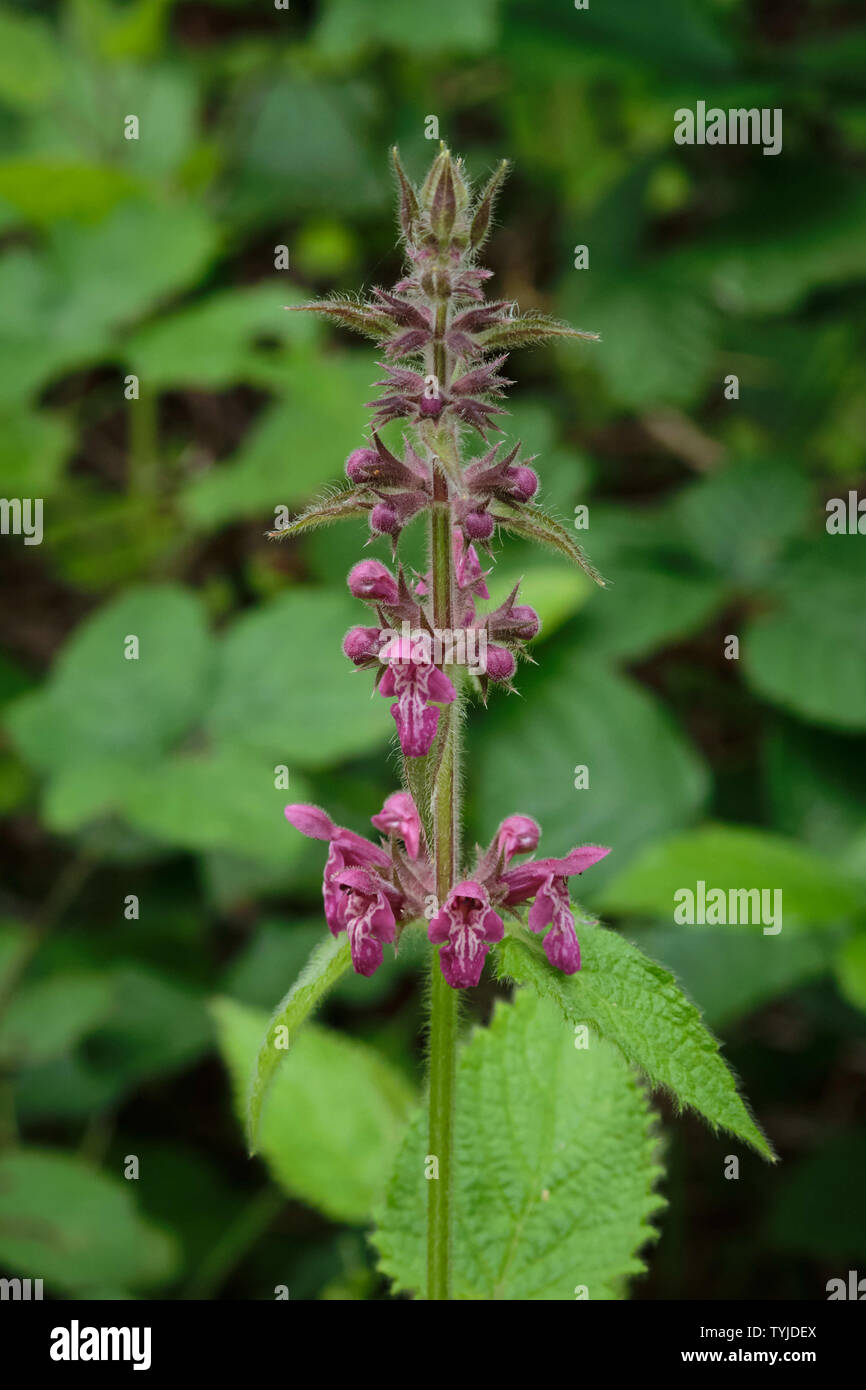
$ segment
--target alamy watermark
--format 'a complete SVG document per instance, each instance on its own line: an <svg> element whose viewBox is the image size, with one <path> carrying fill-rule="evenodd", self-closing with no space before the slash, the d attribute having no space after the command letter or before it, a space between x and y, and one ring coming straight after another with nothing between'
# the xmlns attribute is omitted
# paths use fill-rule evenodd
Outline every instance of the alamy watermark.
<svg viewBox="0 0 866 1390"><path fill-rule="evenodd" d="M679 888L674 893L674 921L679 925L762 925L764 935L776 935L782 930L782 889L707 888L705 881L698 880L695 888Z"/></svg>
<svg viewBox="0 0 866 1390"><path fill-rule="evenodd" d="M699 100L694 108L678 108L674 114L674 139L677 144L720 145L763 145L763 155L776 155L781 152L783 140L783 114L781 108L738 108L726 110L713 107L707 109L705 101Z"/></svg>
<svg viewBox="0 0 866 1390"><path fill-rule="evenodd" d="M0 498L0 535L23 535L25 545L40 545L43 538L43 499Z"/></svg>
<svg viewBox="0 0 866 1390"><path fill-rule="evenodd" d="M413 628L408 620L404 620L399 632L393 629L381 629L379 659L384 664L391 664L398 652L401 662L437 666L459 665L466 666L470 674L480 676L486 673L487 665L488 634L485 628L431 629Z"/></svg>

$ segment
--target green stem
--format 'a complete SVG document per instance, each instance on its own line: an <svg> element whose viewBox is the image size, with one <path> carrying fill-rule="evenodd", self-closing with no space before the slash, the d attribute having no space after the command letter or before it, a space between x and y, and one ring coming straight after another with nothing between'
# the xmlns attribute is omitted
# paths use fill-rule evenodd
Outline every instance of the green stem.
<svg viewBox="0 0 866 1390"><path fill-rule="evenodd" d="M458 993L448 985L439 966L438 951L433 952L431 967L429 1054L429 1154L438 1162L438 1176L428 1182L427 1291L428 1300L449 1300L451 1296L451 1252L454 1106L458 1020ZM459 826L457 813L459 714L456 702L442 713L441 752L433 792L433 814L436 897L443 904L454 882L457 867ZM453 627L452 523L447 481L437 464L434 468L434 496L431 527L431 552L434 625L441 631Z"/></svg>

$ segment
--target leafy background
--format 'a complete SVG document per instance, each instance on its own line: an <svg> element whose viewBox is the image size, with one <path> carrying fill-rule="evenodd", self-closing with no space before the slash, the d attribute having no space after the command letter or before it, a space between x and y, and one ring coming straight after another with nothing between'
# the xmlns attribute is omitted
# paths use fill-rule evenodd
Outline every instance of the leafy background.
<svg viewBox="0 0 866 1390"><path fill-rule="evenodd" d="M365 982L345 977L281 1074L257 1161L247 1160L234 1106L269 1012L320 938L319 853L286 829L272 769L289 766L292 799L314 798L359 831L394 783L386 702L372 703L339 654L340 635L357 616L342 581L364 538L354 523L278 547L263 539L277 506L297 508L340 475L344 455L359 442L375 368L370 350L282 309L311 294L388 282L399 273L386 151L395 140L416 177L429 159L428 114L479 179L504 155L516 162L489 251L498 291L602 333L602 344L514 355L511 432L539 455L546 499L564 518L589 505L588 553L612 583L606 592L513 542L503 542L500 588L522 573L547 622L520 691L471 721L467 795L472 833L486 838L507 809L538 816L548 853L597 838L615 850L585 881L585 903L675 971L716 1031L783 1163L774 1170L661 1101L668 1210L637 1298L824 1298L824 1283L866 1260L863 1010L866 1006L866 541L825 533L825 501L866 485L861 448L866 417L866 115L861 84L866 36L852 9L818 0L611 3L581 12L545 0L446 0L421 8L386 0L297 0L288 12L239 0L41 0L0 13L0 449L3 495L45 499L45 543L0 537L0 809L2 816L0 1264L60 1296L238 1298L378 1299L389 1295L365 1236L422 1077L419 960L409 956ZM716 886L783 888L784 932L673 926L672 892L701 878ZM784 108L784 153L674 145L673 110L696 103ZM469 1021L489 1022L500 987L491 980L473 996ZM467 1088L490 1064L483 1039L467 1055ZM141 660L118 659L126 634L140 636ZM726 1153L740 1153L740 1181L723 1178ZM415 1261L410 1230L391 1268ZM137 143L121 134L128 113L142 122ZM127 375L140 376L140 400L123 399ZM527 1005L513 1027L544 1030ZM605 1090L606 1051L587 1083ZM590 270L572 268L579 244L590 247ZM274 247L285 244L291 269L275 271ZM739 401L723 396L728 374L739 376ZM637 1216L655 1205L635 1188Z"/></svg>

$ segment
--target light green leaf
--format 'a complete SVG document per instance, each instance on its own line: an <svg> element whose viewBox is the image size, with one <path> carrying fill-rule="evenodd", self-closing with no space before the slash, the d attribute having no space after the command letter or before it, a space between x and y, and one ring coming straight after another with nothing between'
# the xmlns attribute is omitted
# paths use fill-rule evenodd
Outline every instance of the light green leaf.
<svg viewBox="0 0 866 1390"><path fill-rule="evenodd" d="M256 1059L250 1090L247 1114L248 1143L251 1154L256 1152L262 1106L278 1065L285 1057L300 1027L350 965L351 959L348 935L335 938L330 935L317 946L300 975L278 1006L270 1021Z"/></svg>
<svg viewBox="0 0 866 1390"><path fill-rule="evenodd" d="M173 314L166 315L140 328L128 342L127 355L131 368L146 382L150 390L191 386L201 389L215 389L257 379L260 367L268 358L253 346L256 337L309 343L314 335L314 327L301 317L284 312L286 303L292 296L281 282L271 280L249 288L224 291Z"/></svg>
<svg viewBox="0 0 866 1390"><path fill-rule="evenodd" d="M750 685L761 695L802 718L842 730L866 730L866 624L863 617L862 593L866 590L866 550L859 535L823 535L788 556L765 595L772 606L751 621L742 643L743 668Z"/></svg>
<svg viewBox="0 0 866 1390"><path fill-rule="evenodd" d="M635 555L618 560L606 570L611 577L603 593L593 592L579 620L575 643L584 651L590 646L594 655L635 661L667 644L682 640L702 628L724 602L726 589L718 580L677 566L661 555L640 557Z"/></svg>
<svg viewBox="0 0 866 1390"><path fill-rule="evenodd" d="M635 509L593 501L589 510L591 545L594 560L608 577L604 592L592 590L576 625L576 643L583 649L590 644L594 652L622 660L639 658L670 642L681 640L700 628L727 597L727 587L705 562L697 559L684 538L681 524L667 505Z"/></svg>
<svg viewBox="0 0 866 1390"><path fill-rule="evenodd" d="M303 842L288 828L283 812L289 794L275 786L273 761L246 748L216 747L200 753L180 753L129 775L119 804L127 821L135 828L167 844L198 852L223 851L277 866L287 866L303 852ZM292 777L291 800L303 799L308 795L304 784Z"/></svg>
<svg viewBox="0 0 866 1390"><path fill-rule="evenodd" d="M641 267L638 272L606 274L599 277L570 275L558 306L565 317L591 324L601 335L601 341L580 359L585 369L600 374L618 408L641 408L691 404L702 391L711 368L715 351L716 315L705 299L680 275L663 265Z"/></svg>
<svg viewBox="0 0 866 1390"><path fill-rule="evenodd" d="M657 1234L648 1222L663 1203L653 1188L661 1172L645 1093L617 1051L593 1035L587 1049L578 1049L553 1008L527 991L519 991L513 1004L498 1003L490 1028L476 1029L460 1054L457 1077L454 1172L453 1297L484 1301L574 1300L577 1286L586 1285L591 1300L621 1297L627 1277L644 1269L637 1252ZM378 1210L374 1242L380 1252L380 1266L398 1289L423 1296L427 1194L425 1117L421 1112L413 1122L397 1160L384 1202Z"/></svg>
<svg viewBox="0 0 866 1390"><path fill-rule="evenodd" d="M110 166L41 157L35 158L14 157L0 160L0 199L24 219L42 225L51 225L62 219L82 219L92 234L91 222L109 213L123 200L142 192L141 180L130 173Z"/></svg>
<svg viewBox="0 0 866 1390"><path fill-rule="evenodd" d="M0 99L11 106L27 109L40 106L54 93L62 80L63 70L62 55L49 26L41 16L29 16L7 10L0 15Z"/></svg>
<svg viewBox="0 0 866 1390"><path fill-rule="evenodd" d="M3 414L0 424L0 468L5 494L9 496L48 498L57 490L64 461L72 449L73 431L62 417L47 411L36 413L16 411Z"/></svg>
<svg viewBox="0 0 866 1390"><path fill-rule="evenodd" d="M433 10L410 10L399 0L329 0L323 8L314 35L315 47L324 54L343 61L384 45L404 52L425 55L483 50L491 45L495 37L497 0L444 0Z"/></svg>
<svg viewBox="0 0 866 1390"><path fill-rule="evenodd" d="M371 693L365 675L355 670L342 654L341 644L347 629L365 616L351 600L335 593L307 589L288 591L267 606L238 620L223 639L218 664L212 705L207 717L208 729L221 741L258 750L293 767L318 767L383 744L394 726L385 699Z"/></svg>
<svg viewBox="0 0 866 1390"><path fill-rule="evenodd" d="M94 1029L110 1011L113 1003L112 981L109 977L95 973L60 974L20 987L3 1013L0 1023L0 1059L6 1066L35 1065L64 1054L82 1037Z"/></svg>
<svg viewBox="0 0 866 1390"><path fill-rule="evenodd" d="M636 913L674 921L675 893L682 888L694 890L701 879L709 888L779 890L782 895L783 931L786 926L830 926L863 912L866 903L861 886L830 861L800 843L753 827L717 824L704 827L651 846L624 873L606 886L597 905L605 912Z"/></svg>
<svg viewBox="0 0 866 1390"><path fill-rule="evenodd" d="M197 599L190 591L172 584L142 586L105 605L80 625L64 647L45 687L10 706L7 718L13 740L26 759L46 772L99 754L145 758L163 751L185 733L202 710L209 687L212 648L204 614ZM138 638L138 659L129 659L124 655L128 637Z"/></svg>
<svg viewBox="0 0 866 1390"><path fill-rule="evenodd" d="M301 1031L291 1052L275 1076L260 1127L259 1150L273 1176L286 1191L322 1211L333 1220L359 1224L367 1223L375 1201L380 1195L412 1103L412 1092L401 1075L370 1047L312 1023ZM229 1068L236 1112L245 1125L251 1072L268 1022L266 1014L220 998L212 1006L219 1033L221 1050Z"/></svg>
<svg viewBox="0 0 866 1390"><path fill-rule="evenodd" d="M783 547L805 527L810 517L812 488L807 477L796 465L775 457L736 459L679 493L675 505L684 537L696 556L719 571L727 580L742 585L757 582L777 558Z"/></svg>
<svg viewBox="0 0 866 1390"><path fill-rule="evenodd" d="M543 996L554 1000L570 1024L588 1024L620 1048L624 1056L647 1075L653 1085L666 1087L680 1105L695 1108L713 1128L725 1128L773 1162L775 1154L739 1096L734 1079L721 1056L718 1042L704 1025L698 1008L683 994L672 975L617 934L589 921L579 925L582 962L580 972L568 977L549 965L539 940L525 929L507 937L495 951L499 976L532 986Z"/></svg>
<svg viewBox="0 0 866 1390"><path fill-rule="evenodd" d="M115 101L122 104L124 112L136 113L139 121L140 139L124 141L123 162L133 171L147 177L164 177L183 169L194 148L197 135L199 92L192 69L175 65L162 67L152 63L146 66L115 67L112 74L116 85ZM159 0L166 5L172 0Z"/></svg>
<svg viewBox="0 0 866 1390"><path fill-rule="evenodd" d="M217 229L197 204L180 201L165 202L153 198L125 202L96 226L69 226L53 233L49 261L62 294L54 317L55 331L70 341L82 325L117 326L155 306L163 299L195 282L216 256L220 244Z"/></svg>
<svg viewBox="0 0 866 1390"><path fill-rule="evenodd" d="M264 528L273 525L276 508L300 506L325 485L341 477L347 454L360 443L366 419L363 401L369 398L377 369L366 353L323 356L308 349L293 355L280 367L287 393L286 398L265 409L246 436L236 454L190 484L182 496L182 508L190 522L199 527L212 527L247 517L260 517Z"/></svg>
<svg viewBox="0 0 866 1390"><path fill-rule="evenodd" d="M294 216L321 209L331 216L348 211L354 216L389 205L389 183L384 160L372 161L365 133L373 124L375 104L369 88L342 71L336 80L324 81L306 73L298 63L280 74L269 84L260 81L240 111L234 142L236 149L228 148L240 166L233 188L233 215L282 222L285 206L285 189L290 187Z"/></svg>
<svg viewBox="0 0 866 1390"><path fill-rule="evenodd" d="M131 964L118 967L110 976L114 992L114 1011L93 1036L88 1049L89 1059L102 1075L109 1077L116 1094L135 1084L177 1071L195 1062L212 1042L212 1028L201 997L186 986L164 977L148 967ZM121 928L133 932L140 929L136 922L128 922Z"/></svg>
<svg viewBox="0 0 866 1390"><path fill-rule="evenodd" d="M48 1288L72 1297L86 1297L91 1289L104 1284L134 1289L164 1283L172 1277L179 1259L173 1239L140 1217L132 1201L135 1184L107 1176L76 1157L46 1149L20 1148L0 1154L0 1260L7 1270L25 1277L43 1278Z"/></svg>

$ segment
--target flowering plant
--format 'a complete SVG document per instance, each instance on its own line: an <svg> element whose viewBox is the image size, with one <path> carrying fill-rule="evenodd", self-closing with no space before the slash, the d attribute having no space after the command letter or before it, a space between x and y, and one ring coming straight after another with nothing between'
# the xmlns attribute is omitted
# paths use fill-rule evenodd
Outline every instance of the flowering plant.
<svg viewBox="0 0 866 1390"><path fill-rule="evenodd" d="M285 816L298 833L329 844L323 882L324 915L334 943L320 950L275 1014L257 1062L250 1108L252 1141L281 1036L291 1036L343 968L370 977L406 931L425 931L432 946L426 1129L410 1132L381 1213L375 1242L393 1284L436 1300L479 1296L466 1270L494 1238L462 1211L456 1237L453 1204L473 1161L470 1136L454 1132L471 1082L458 1066L458 994L477 985L492 950L498 978L521 985L509 1016L498 1014L487 1034L505 1059L520 1029L531 1072L534 1055L560 1055L562 1032L551 1038L551 1000L575 1030L574 1051L595 1055L583 1079L599 1085L602 1111L623 1102L623 1114L584 1161L614 1141L635 1160L636 1187L625 1202L630 1222L606 1236L600 1262L503 1294L505 1272L491 1297L572 1297L570 1279L590 1297L610 1297L653 1232L646 1219L661 1204L654 1187L658 1171L644 1092L635 1084L634 1067L771 1158L770 1147L751 1119L712 1038L669 974L616 935L582 917L579 937L568 883L610 853L607 847L580 844L563 857L536 857L541 829L523 807L506 816L485 848L466 854L461 835L460 776L462 709L471 697L486 702L491 685L513 690L518 661L541 625L515 589L498 606L482 612L497 537L502 530L555 548L604 584L568 531L536 501L540 481L519 443L502 442L504 367L509 349L558 339L596 338L503 299L484 298L490 271L477 264L507 167L501 163L480 195L474 198L461 163L442 147L420 188L413 187L394 152L407 274L390 290L377 288L365 302L338 297L302 306L374 339L382 351L380 392L373 401L369 440L348 455L344 489L320 500L275 536L282 538L337 519L367 517L371 539L387 538L392 563L360 558L348 575L349 592L369 609L369 619L345 634L345 659L372 673L376 692L392 702L404 782L372 819L378 842L336 825L324 809L304 804L288 805ZM537 1219L539 1249L546 1252L569 1217L569 1179L564 1174L559 1191L540 1194L548 1216ZM411 573L402 561L400 537L408 522L423 518L429 541L426 573ZM504 1167L501 1147L517 1144L517 1126L486 1137ZM382 440L381 428L394 420L402 423L402 445L397 453ZM418 1214L419 1183L426 1184L426 1220ZM520 1091L520 1071L512 1066L508 1083Z"/></svg>

